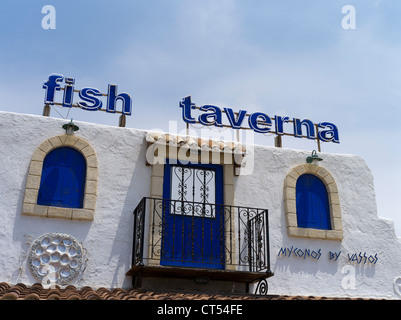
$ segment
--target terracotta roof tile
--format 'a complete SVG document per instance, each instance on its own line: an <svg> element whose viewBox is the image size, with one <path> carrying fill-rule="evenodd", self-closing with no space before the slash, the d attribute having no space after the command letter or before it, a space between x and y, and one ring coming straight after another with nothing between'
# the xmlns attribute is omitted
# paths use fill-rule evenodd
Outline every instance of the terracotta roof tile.
<svg viewBox="0 0 401 320"><path fill-rule="evenodd" d="M3 294L0 298L2 300L15 300L17 299L19 295L15 292L7 292Z"/></svg>
<svg viewBox="0 0 401 320"><path fill-rule="evenodd" d="M11 286L7 283L2 282L1 284L0 282L0 294L2 294L4 292L8 291L8 290L10 287Z"/></svg>
<svg viewBox="0 0 401 320"><path fill-rule="evenodd" d="M57 286L50 288L45 288L40 284L37 283L31 286L20 283L13 285L4 282L0 282L0 300L329 300L336 300L336 298L318 297L312 296L285 296L287 295L276 296L270 295L264 296L245 294L241 295L237 294L230 295L209 293L187 292L178 291L133 289L125 289L119 288L109 289L102 287L95 290L88 286L83 287L79 289L74 286L70 285L64 288ZM356 299L349 298L348 300L360 300L360 298Z"/></svg>
<svg viewBox="0 0 401 320"><path fill-rule="evenodd" d="M24 300L38 300L40 299L40 295L39 295L36 293L32 292L28 294L24 297Z"/></svg>
<svg viewBox="0 0 401 320"><path fill-rule="evenodd" d="M176 146L183 147L191 149L209 151L226 152L230 152L242 154L246 153L246 147L242 144L237 142L209 139L204 139L197 137L185 136L173 135L161 132L149 131L146 135L146 141L150 143L156 143L165 144L171 146Z"/></svg>

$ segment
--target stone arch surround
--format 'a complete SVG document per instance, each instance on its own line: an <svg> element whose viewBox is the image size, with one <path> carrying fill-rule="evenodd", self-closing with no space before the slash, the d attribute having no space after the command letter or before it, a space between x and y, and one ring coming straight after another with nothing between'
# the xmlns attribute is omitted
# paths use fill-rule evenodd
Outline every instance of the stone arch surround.
<svg viewBox="0 0 401 320"><path fill-rule="evenodd" d="M22 215L39 216L49 218L58 218L93 221L96 206L98 174L98 162L95 150L87 141L74 135L68 135L66 134L53 137L46 140L35 150L32 156L28 172L22 209ZM40 185L43 163L46 156L49 152L58 147L71 147L79 151L84 157L86 161L86 181L85 186L83 208L67 208L38 205L37 200Z"/></svg>
<svg viewBox="0 0 401 320"><path fill-rule="evenodd" d="M343 240L343 231L341 209L339 196L337 186L335 181L331 174L323 167L313 164L303 164L292 168L285 178L284 187L284 203L288 237L299 237L323 239L334 240ZM304 174L313 174L324 182L328 195L330 211L330 217L332 229L330 230L324 230L309 228L300 228L297 224L296 201L296 183L298 178Z"/></svg>

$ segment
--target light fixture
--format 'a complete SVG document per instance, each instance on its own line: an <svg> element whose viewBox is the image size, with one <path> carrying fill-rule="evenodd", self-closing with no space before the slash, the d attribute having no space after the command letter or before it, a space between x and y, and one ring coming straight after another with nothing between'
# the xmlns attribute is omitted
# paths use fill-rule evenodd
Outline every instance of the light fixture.
<svg viewBox="0 0 401 320"><path fill-rule="evenodd" d="M63 125L62 128L66 130L66 134L68 135L72 135L74 132L75 131L79 130L79 127L74 124L72 118L71 121L68 123Z"/></svg>
<svg viewBox="0 0 401 320"><path fill-rule="evenodd" d="M309 156L306 158L306 162L309 163L311 163L316 160L317 161L322 161L323 159L318 156L316 150L313 150L311 156Z"/></svg>

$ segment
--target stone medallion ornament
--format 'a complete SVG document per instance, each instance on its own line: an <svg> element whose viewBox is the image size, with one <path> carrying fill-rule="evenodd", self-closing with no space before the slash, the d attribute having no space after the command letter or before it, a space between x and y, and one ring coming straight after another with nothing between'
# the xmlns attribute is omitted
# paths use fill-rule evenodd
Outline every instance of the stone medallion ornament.
<svg viewBox="0 0 401 320"><path fill-rule="evenodd" d="M28 258L29 267L33 276L43 284L48 285L50 284L65 285L72 282L77 276L80 273L82 264L82 247L75 238L70 235L61 233L49 233L41 236L35 240L31 247Z"/></svg>

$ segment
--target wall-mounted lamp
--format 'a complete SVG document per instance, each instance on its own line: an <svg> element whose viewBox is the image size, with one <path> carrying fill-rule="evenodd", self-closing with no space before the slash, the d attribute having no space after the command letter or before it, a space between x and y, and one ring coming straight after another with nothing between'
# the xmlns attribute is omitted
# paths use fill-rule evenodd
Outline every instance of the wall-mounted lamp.
<svg viewBox="0 0 401 320"><path fill-rule="evenodd" d="M316 160L317 161L322 161L323 159L318 156L315 149L314 151L313 149L312 154L312 155L307 157L306 160L307 163L311 163Z"/></svg>
<svg viewBox="0 0 401 320"><path fill-rule="evenodd" d="M62 128L66 130L66 134L69 135L75 134L74 133L74 131L78 131L79 129L79 127L74 124L72 118L71 121L68 123L63 125Z"/></svg>

